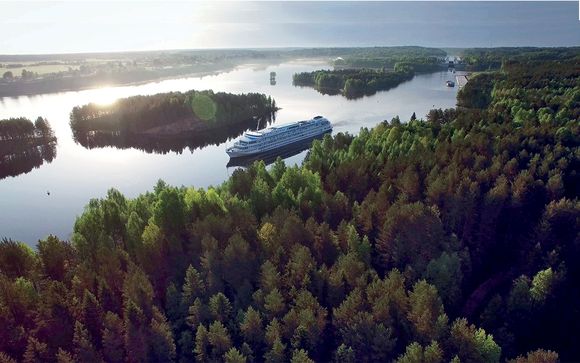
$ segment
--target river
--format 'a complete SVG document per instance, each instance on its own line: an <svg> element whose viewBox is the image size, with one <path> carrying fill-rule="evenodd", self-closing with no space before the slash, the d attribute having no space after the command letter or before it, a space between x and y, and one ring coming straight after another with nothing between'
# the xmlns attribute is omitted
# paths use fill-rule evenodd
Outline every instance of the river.
<svg viewBox="0 0 580 363"><path fill-rule="evenodd" d="M133 149L122 150L110 147L88 150L73 141L69 123L69 113L74 106L91 102L108 103L122 97L160 93L161 92L211 89L218 91L237 93L259 92L271 95L281 108L276 115L276 123L294 121L320 115L327 117L334 125L334 132L348 132L356 134L361 127L372 127L381 121L399 115L402 121L408 120L414 111L419 119L432 108L447 108L455 106L457 89L445 87L445 81L453 78L446 72L419 75L393 89L355 100L349 100L339 95L322 95L312 88L292 87L292 75L297 72L309 71L329 67L324 63L309 61L295 61L274 65L245 65L228 72L202 77L191 77L127 86L11 98L0 98L0 119L12 117L26 117L33 120L40 116L48 118L58 139L56 159L25 174L0 180L0 236L22 241L32 246L40 239L52 233L63 239L70 238L75 219L90 199L105 196L108 189L115 187L127 197L134 197L151 189L160 178L170 185L204 187L221 184L235 170L226 166L229 159L225 152L226 143L217 146L213 145L191 151L187 149L180 153L155 154ZM299 164L307 153L303 152L286 159L287 164ZM276 85L271 84L269 74L276 71Z"/></svg>

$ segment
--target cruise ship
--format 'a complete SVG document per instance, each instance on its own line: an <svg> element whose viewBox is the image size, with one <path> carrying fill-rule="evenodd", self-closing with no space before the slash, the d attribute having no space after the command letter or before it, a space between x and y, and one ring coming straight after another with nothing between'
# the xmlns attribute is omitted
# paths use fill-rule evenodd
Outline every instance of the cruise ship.
<svg viewBox="0 0 580 363"><path fill-rule="evenodd" d="M317 116L309 120L293 122L287 124L277 125L257 131L248 131L241 137L230 147L225 150L230 157L241 157L264 153L265 152L289 146L296 143L315 138L332 130L332 125L327 119L321 116Z"/></svg>

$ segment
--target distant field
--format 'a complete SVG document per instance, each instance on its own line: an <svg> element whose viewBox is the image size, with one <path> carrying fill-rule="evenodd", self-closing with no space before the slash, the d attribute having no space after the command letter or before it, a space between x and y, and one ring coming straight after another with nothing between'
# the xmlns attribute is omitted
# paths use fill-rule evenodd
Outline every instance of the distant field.
<svg viewBox="0 0 580 363"><path fill-rule="evenodd" d="M6 71L10 71L16 76L21 75L23 69L41 74L53 73L56 72L67 71L70 67L74 69L78 69L78 66L72 66L62 64L54 65L29 65L23 64L23 67L14 68L10 68L0 67L0 78Z"/></svg>

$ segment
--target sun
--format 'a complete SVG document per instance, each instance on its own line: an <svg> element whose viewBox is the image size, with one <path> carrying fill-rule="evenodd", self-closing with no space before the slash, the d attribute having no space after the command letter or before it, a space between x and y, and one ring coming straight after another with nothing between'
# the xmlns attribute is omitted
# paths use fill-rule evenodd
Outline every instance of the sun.
<svg viewBox="0 0 580 363"><path fill-rule="evenodd" d="M91 102L102 106L106 106L111 104L118 100L122 95L119 91L119 87L110 87L106 86L106 87L95 89L90 91L91 93Z"/></svg>

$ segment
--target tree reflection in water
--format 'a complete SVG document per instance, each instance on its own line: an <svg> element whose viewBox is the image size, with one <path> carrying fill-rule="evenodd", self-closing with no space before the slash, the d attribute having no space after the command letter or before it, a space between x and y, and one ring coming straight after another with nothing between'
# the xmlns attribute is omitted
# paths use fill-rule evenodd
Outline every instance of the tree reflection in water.
<svg viewBox="0 0 580 363"><path fill-rule="evenodd" d="M0 179L16 176L27 173L39 167L45 163L51 163L56 157L56 138L45 138L22 144L12 143L9 145L0 143Z"/></svg>
<svg viewBox="0 0 580 363"><path fill-rule="evenodd" d="M183 132L179 134L167 135L157 135L142 133L98 132L93 132L82 137L77 138L77 142L88 149L112 146L121 149L135 148L150 153L165 154L169 152L175 152L179 154L186 148L192 152L196 149L211 145L218 145L231 139L238 137L246 131L252 129L260 129L268 126L271 122L275 120L275 113L270 113L265 116L260 118L251 118L241 122L233 124L220 128L215 128L210 131L202 132L198 131L194 132Z"/></svg>

